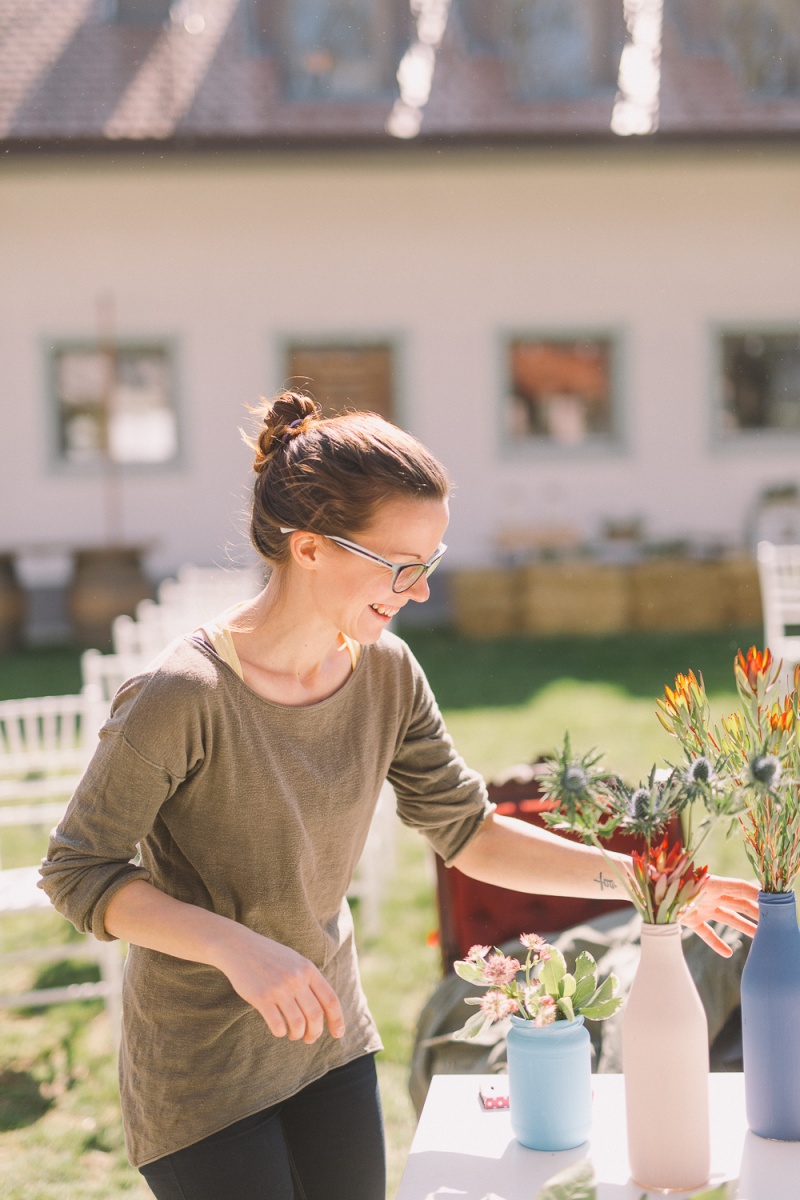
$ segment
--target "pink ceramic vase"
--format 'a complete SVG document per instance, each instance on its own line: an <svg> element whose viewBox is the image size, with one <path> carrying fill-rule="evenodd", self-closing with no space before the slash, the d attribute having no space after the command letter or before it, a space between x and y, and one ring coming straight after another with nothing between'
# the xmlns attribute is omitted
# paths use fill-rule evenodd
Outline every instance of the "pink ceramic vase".
<svg viewBox="0 0 800 1200"><path fill-rule="evenodd" d="M655 1190L689 1190L701 1187L709 1180L710 1164L708 1079L709 1071L708 1029L704 1008L683 956L680 924L656 925L642 923L640 963L622 1015L622 1053L625 1084L629 1161L632 1178L638 1186Z"/></svg>

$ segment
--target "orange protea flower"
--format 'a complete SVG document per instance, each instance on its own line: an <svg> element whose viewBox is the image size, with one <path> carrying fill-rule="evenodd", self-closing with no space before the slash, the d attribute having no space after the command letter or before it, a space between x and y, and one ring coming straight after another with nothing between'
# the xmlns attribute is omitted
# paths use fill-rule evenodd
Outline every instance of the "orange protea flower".
<svg viewBox="0 0 800 1200"><path fill-rule="evenodd" d="M633 866L632 875L641 900L636 905L646 921L659 924L677 921L682 910L697 897L707 881L708 871L706 866L696 868L681 844L677 841L670 849L667 835L659 844L649 847L641 853L633 851L631 855Z"/></svg>
<svg viewBox="0 0 800 1200"><path fill-rule="evenodd" d="M772 732L790 732L794 726L795 718L794 708L791 696L785 696L783 708L778 700L767 713L767 718Z"/></svg>
<svg viewBox="0 0 800 1200"><path fill-rule="evenodd" d="M674 690L665 685L665 701L658 702L661 707L677 715L681 709L690 710L693 703L702 703L702 684L696 677L694 672L690 670L687 675L680 673L676 676Z"/></svg>
<svg viewBox="0 0 800 1200"><path fill-rule="evenodd" d="M687 749L694 753L705 753L713 742L708 733L708 705L702 675L698 676L691 670L686 674L679 673L676 677L674 688L665 685L664 698L656 701L656 714L661 725Z"/></svg>
<svg viewBox="0 0 800 1200"><path fill-rule="evenodd" d="M745 656L740 649L734 661L734 672L739 689L746 695L760 699L775 682L780 670L780 664L776 664L769 647L762 652L752 645Z"/></svg>

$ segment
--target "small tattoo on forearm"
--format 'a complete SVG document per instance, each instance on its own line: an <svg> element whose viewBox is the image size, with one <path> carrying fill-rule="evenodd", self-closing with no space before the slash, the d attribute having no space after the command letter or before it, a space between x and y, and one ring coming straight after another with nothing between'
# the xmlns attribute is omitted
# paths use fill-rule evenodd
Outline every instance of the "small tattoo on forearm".
<svg viewBox="0 0 800 1200"><path fill-rule="evenodd" d="M593 881L599 883L601 890L606 889L616 889L616 882L612 879L604 876L602 871L600 871L599 876Z"/></svg>

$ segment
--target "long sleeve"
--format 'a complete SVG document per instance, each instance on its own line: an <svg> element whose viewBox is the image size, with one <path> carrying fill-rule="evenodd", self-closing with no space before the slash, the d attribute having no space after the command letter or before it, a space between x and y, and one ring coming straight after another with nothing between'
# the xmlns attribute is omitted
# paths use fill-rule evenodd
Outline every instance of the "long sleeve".
<svg viewBox="0 0 800 1200"><path fill-rule="evenodd" d="M115 700L111 715L101 731L98 747L58 827L53 831L42 867L40 885L56 908L82 932L90 932L102 940L113 940L104 927L104 912L113 894L134 878L151 879L151 871L133 862L140 842L151 831L163 804L172 796L182 776L159 761L159 741L144 732L149 725L164 727L164 714L154 695L145 696L147 681L139 678L126 685ZM130 740L132 736L145 745L151 742L153 758ZM175 735L172 742L181 743L181 736Z"/></svg>
<svg viewBox="0 0 800 1200"><path fill-rule="evenodd" d="M410 718L403 730L388 776L398 798L398 814L405 824L419 830L449 866L474 835L495 807L489 802L484 782L479 774L468 767L456 751L423 671L409 653L410 678L408 686L412 689L413 701Z"/></svg>

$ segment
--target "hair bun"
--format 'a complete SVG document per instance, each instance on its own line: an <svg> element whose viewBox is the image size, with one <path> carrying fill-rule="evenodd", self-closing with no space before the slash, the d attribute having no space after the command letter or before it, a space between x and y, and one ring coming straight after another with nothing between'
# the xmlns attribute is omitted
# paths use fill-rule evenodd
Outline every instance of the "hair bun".
<svg viewBox="0 0 800 1200"><path fill-rule="evenodd" d="M254 470L258 473L265 471L276 453L294 437L306 431L312 421L321 419L321 410L312 398L304 394L286 390L273 400L265 402L253 411L261 420L263 427L255 439L244 438L254 451Z"/></svg>

